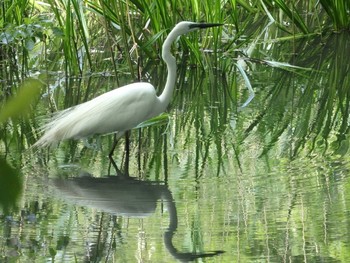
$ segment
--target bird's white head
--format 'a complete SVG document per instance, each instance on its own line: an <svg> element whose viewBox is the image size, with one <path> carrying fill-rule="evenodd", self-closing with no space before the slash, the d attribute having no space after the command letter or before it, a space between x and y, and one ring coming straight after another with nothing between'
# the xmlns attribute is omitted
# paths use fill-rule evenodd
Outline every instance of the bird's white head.
<svg viewBox="0 0 350 263"><path fill-rule="evenodd" d="M188 21L182 21L175 25L175 26L172 31L177 32L178 35L186 34L186 33L194 31L199 29L203 29L211 27L221 26L224 24L216 23L199 23Z"/></svg>
<svg viewBox="0 0 350 263"><path fill-rule="evenodd" d="M163 50L162 55L164 60L167 60L167 56L169 59L173 59L170 53L170 49L171 45L177 38L178 37L189 32L191 32L197 30L202 29L219 26L223 25L224 24L216 23L199 23L187 21L182 21L175 25L175 26L171 31L166 39L163 44Z"/></svg>

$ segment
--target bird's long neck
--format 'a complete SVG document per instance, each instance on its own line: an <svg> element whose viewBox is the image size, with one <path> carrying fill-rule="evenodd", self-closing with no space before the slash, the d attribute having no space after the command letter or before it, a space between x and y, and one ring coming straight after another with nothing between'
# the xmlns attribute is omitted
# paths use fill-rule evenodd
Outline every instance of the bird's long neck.
<svg viewBox="0 0 350 263"><path fill-rule="evenodd" d="M172 96L176 80L176 73L177 69L176 65L176 61L174 57L171 53L171 46L172 44L176 39L179 35L178 34L174 34L174 32L170 32L163 45L162 52L162 57L166 64L168 73L165 87L162 93L159 97L162 106L162 110L163 112L168 105Z"/></svg>

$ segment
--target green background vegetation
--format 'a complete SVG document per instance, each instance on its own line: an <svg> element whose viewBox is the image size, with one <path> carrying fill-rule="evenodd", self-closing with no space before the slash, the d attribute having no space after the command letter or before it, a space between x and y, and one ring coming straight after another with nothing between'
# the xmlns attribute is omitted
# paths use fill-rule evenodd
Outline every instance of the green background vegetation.
<svg viewBox="0 0 350 263"><path fill-rule="evenodd" d="M160 65L162 71L165 67L160 59L160 49L167 32L179 21L186 20L225 23L224 27L196 34L191 34L174 45L174 52L178 58L178 62L188 67L215 71L230 80L237 77L237 59L246 61L246 72L253 72L258 65L281 68L284 72L269 71L284 81L275 84L269 101L275 103L275 98L281 96L286 97L283 103L304 106L312 104L318 105L307 110L302 109L298 118L305 120L297 123L299 137L329 137L332 126L336 126L340 135L347 131L349 87L347 57L350 22L348 1L198 1L84 1L68 0L64 1L2 1L0 27L0 66L1 82L0 99L2 103L0 119L3 134L13 133L19 125L28 130L27 146L32 144L39 135L37 122L23 123L18 117L34 108L39 100L38 87L46 103L45 108L53 112L85 101L105 91L100 85L91 84L94 77L105 76L107 81L114 81L113 87L140 80L153 81L148 74L156 73L154 67ZM301 90L284 88L286 82L294 80L294 74L308 76L304 97L297 93ZM279 124L272 133L272 143L278 139L292 119L285 112L280 114ZM267 103L248 131L260 123L260 118L269 114L271 108ZM236 83L230 84L228 95L235 100L240 96ZM314 85L325 73L330 73L332 77ZM313 97L318 85L322 87L321 98ZM181 80L190 77L188 71L179 72ZM341 124L336 124L333 119L340 114L343 119ZM162 74L163 79L154 85L160 90L166 74ZM203 50L213 51L203 59ZM295 151L306 143L300 140ZM277 46L282 50L290 50L282 55ZM299 66L305 69L298 70L292 66ZM23 88L31 91L19 91Z"/></svg>
<svg viewBox="0 0 350 263"><path fill-rule="evenodd" d="M143 224L137 219L127 219L103 213L96 215L86 208L75 209L45 196L41 177L68 174L60 165L77 163L84 168L89 167L94 175L107 174L108 161L105 157L113 136L102 137L100 146L94 138L85 143L78 141L64 142L56 150L34 150L30 148L40 135L40 127L52 113L86 101L108 90L135 81L149 81L161 92L166 78L166 68L160 56L161 46L168 33L177 22L184 20L224 23L223 27L187 35L172 46L178 63L178 85L168 112L146 123L131 135L131 174L146 180L166 180L178 203L179 229L174 241L177 247L190 247L195 251L224 249L227 255L233 255L244 263L261 258L275 262L291 261L326 262L347 262L349 247L349 172L350 42L350 1L233 1L156 0L64 1L18 1L2 0L0 9L0 203L4 212L13 211L11 217L27 224L21 229L1 213L4 236L19 235L23 245L13 250L25 254L24 259L56 257L58 252L72 249L77 228L89 229L89 224L102 225L100 232L88 233L105 236L98 252L112 251L128 260L128 249L143 226L151 237L141 239L159 252L151 260L162 259L168 255L160 241L159 225L167 225L168 216L160 209ZM239 108L249 95L241 68L255 91L255 98L245 109ZM108 243L110 233L130 233L123 243L116 246ZM125 161L121 143L116 158L119 163ZM0 244L1 251L11 250L8 239ZM89 239L83 230L77 234L79 241ZM38 220L35 226L28 218L33 212ZM146 263L148 248L141 257ZM75 256L81 260L81 246ZM44 249L39 243L47 244Z"/></svg>

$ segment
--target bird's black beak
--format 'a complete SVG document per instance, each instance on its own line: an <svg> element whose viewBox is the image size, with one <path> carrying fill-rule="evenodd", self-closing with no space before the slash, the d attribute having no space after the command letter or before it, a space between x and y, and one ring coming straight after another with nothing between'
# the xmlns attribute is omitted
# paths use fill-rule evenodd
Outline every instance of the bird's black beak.
<svg viewBox="0 0 350 263"><path fill-rule="evenodd" d="M197 28L202 29L207 28L221 26L225 24L219 23L194 23L189 26L191 28L189 29Z"/></svg>

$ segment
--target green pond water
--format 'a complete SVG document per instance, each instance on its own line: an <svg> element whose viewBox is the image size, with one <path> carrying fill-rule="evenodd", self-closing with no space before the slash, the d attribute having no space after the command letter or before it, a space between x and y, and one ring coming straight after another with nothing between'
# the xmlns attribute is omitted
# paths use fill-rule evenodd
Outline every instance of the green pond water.
<svg viewBox="0 0 350 263"><path fill-rule="evenodd" d="M40 127L50 112L77 104L113 88L116 81L112 76L96 75L79 79L67 79L54 72L48 79L48 93L44 93L34 115L27 123L15 124L1 133L6 160L2 164L1 190L7 197L0 212L0 262L172 262L193 260L197 262L348 262L350 255L350 215L349 100L350 96L348 35L333 35L323 42L316 38L297 42L293 59L286 62L309 69L274 67L265 63L249 62L245 69L255 92L255 97L247 107L239 108L249 96L244 79L234 65L235 61L229 53L222 56L228 66L203 71L180 62L176 92L167 113L153 123L131 131L128 155L124 153L125 139L121 140L115 152L115 160L119 167L128 166L130 177L117 177L107 155L113 141L113 135L90 138L84 141L66 141L55 148L39 150L27 147L35 142ZM144 79L159 87L163 87L166 75L165 66L149 65ZM268 55L273 60L283 61L292 43L284 43L270 48ZM203 60L211 66L211 54L203 54ZM269 50L259 45L255 57L259 58L259 49ZM120 84L132 81L126 77ZM11 174L11 180L3 174Z"/></svg>

